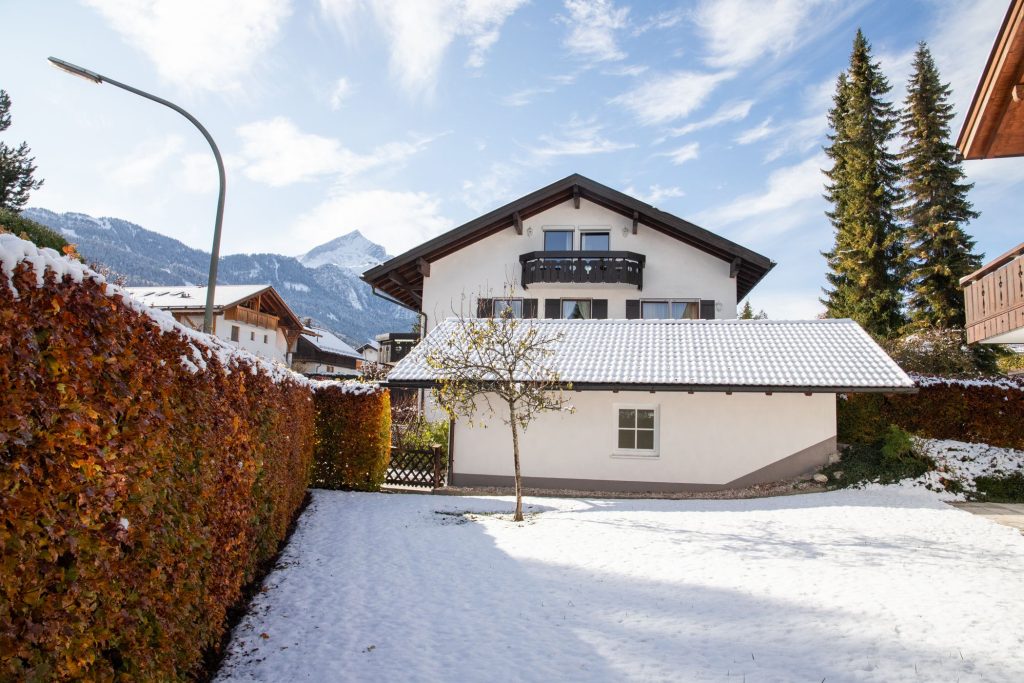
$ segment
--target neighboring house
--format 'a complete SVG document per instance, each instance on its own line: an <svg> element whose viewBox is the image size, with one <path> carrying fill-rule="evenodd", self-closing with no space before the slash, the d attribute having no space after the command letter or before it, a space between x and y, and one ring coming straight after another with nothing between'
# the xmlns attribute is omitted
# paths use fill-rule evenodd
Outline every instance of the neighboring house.
<svg viewBox="0 0 1024 683"><path fill-rule="evenodd" d="M372 340L365 343L356 349L362 356L365 362L377 363L379 360L379 354L380 346L376 341Z"/></svg>
<svg viewBox="0 0 1024 683"><path fill-rule="evenodd" d="M997 36L960 134L957 145L964 158L970 160L1024 156L1024 0L1012 1ZM972 343L1024 343L1024 242L960 281L964 289L968 341Z"/></svg>
<svg viewBox="0 0 1024 683"><path fill-rule="evenodd" d="M719 488L786 478L819 467L836 454L836 393L914 391L913 381L852 321L737 321L736 305L775 264L767 258L673 215L575 174L453 230L366 272L362 277L374 287L424 315L420 322L430 334L389 373L389 386L426 389L440 376L424 362L430 345L447 341L456 321L445 322L446 312L459 311L471 316L516 315L523 330L533 325L562 336L551 362L570 386L575 413L545 413L523 434L523 477L528 486L661 491ZM508 429L493 419L489 429L472 429L462 420L451 428L451 482L457 486L511 483L511 441ZM505 284L514 279L514 295L502 296Z"/></svg>
<svg viewBox="0 0 1024 683"><path fill-rule="evenodd" d="M387 366L393 366L406 356L409 352L420 340L420 335L415 332L393 332L377 335L376 339L377 347L377 362Z"/></svg>
<svg viewBox="0 0 1024 683"><path fill-rule="evenodd" d="M214 335L241 348L268 359L289 365L299 337L305 329L301 321L271 285L219 285L215 288L213 331ZM207 292L207 287L185 286L157 286L153 287L129 287L123 288L136 299L152 307L168 311L181 323L195 330L202 330Z"/></svg>
<svg viewBox="0 0 1024 683"><path fill-rule="evenodd" d="M292 357L292 369L307 376L319 378L355 377L360 375L359 369L363 361L363 356L329 330L309 326L306 332L299 337L295 351Z"/></svg>

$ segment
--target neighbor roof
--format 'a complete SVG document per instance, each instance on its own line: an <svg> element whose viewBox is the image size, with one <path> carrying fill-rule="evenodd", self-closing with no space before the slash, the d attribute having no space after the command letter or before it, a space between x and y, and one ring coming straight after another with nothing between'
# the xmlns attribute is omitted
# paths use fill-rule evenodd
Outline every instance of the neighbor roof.
<svg viewBox="0 0 1024 683"><path fill-rule="evenodd" d="M330 331L322 328L309 328L311 332L317 333L316 335L308 333L303 334L302 337L319 350L324 352L329 353L357 358L363 358L358 352L340 338Z"/></svg>
<svg viewBox="0 0 1024 683"><path fill-rule="evenodd" d="M180 310L196 309L205 310L207 291L206 286L153 286L149 287L127 287L123 288L135 298L154 308ZM271 287L267 284L256 284L254 285L217 285L214 294L214 307L221 308L231 306L257 295Z"/></svg>
<svg viewBox="0 0 1024 683"><path fill-rule="evenodd" d="M966 160L1024 155L1024 0L1012 0L993 45L956 145Z"/></svg>
<svg viewBox="0 0 1024 683"><path fill-rule="evenodd" d="M855 321L844 319L797 321L751 320L516 320L518 335L533 327L544 337L561 337L551 345L555 352L548 362L564 382L571 383L574 389L595 389L719 391L824 391L829 392L914 391L914 383ZM389 373L388 384L426 387L442 376L425 362L428 349L458 335L459 319L448 319L440 324Z"/></svg>
<svg viewBox="0 0 1024 683"><path fill-rule="evenodd" d="M634 217L644 225L736 265L737 299L742 299L765 275L776 264L768 258L674 215L662 211L637 199L578 174L573 174L426 242L363 273L362 279L416 311L421 304L424 272L429 272L429 263L495 233L512 227L516 223L571 199L582 198L628 217Z"/></svg>

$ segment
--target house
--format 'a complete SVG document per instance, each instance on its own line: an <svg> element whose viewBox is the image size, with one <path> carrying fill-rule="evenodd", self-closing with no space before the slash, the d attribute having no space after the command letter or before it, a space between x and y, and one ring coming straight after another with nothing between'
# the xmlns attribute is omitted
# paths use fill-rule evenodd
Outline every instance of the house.
<svg viewBox="0 0 1024 683"><path fill-rule="evenodd" d="M1010 5L995 41L957 142L958 148L965 159L972 160L1024 156L1024 0L1014 0ZM964 290L968 342L997 344L1024 343L1024 242L1011 249L960 281Z"/></svg>
<svg viewBox="0 0 1024 683"><path fill-rule="evenodd" d="M532 328L559 337L551 362L569 391L574 411L542 414L522 436L522 470L526 486L620 490L673 491L744 485L785 478L820 467L836 454L836 394L855 392L913 392L914 384L856 323L846 320L776 321L736 321L736 305L775 265L770 259L693 224L584 177L575 174L487 214L365 272L363 278L383 294L421 313L421 327L430 333L388 375L389 386L427 389L442 376L425 361L430 346L447 342L458 328L451 311L468 316L514 316L520 334ZM472 428L461 419L451 426L451 482L456 485L497 485L511 482L511 446L508 430L495 420L490 429Z"/></svg>
<svg viewBox="0 0 1024 683"><path fill-rule="evenodd" d="M374 340L369 340L355 350L361 354L365 362L377 363L379 360L379 355L380 345Z"/></svg>
<svg viewBox="0 0 1024 683"><path fill-rule="evenodd" d="M299 337L306 330L301 321L271 285L218 285L215 290L213 311L214 315L212 334L226 341L270 360L289 365ZM181 323L195 330L202 330L208 288L195 286L150 286L123 288L134 298L152 307L168 311Z"/></svg>
<svg viewBox="0 0 1024 683"><path fill-rule="evenodd" d="M420 335L416 332L393 332L376 335L376 354L378 363L388 366L393 366L405 357L409 352L420 340Z"/></svg>
<svg viewBox="0 0 1024 683"><path fill-rule="evenodd" d="M307 326L307 331L300 335L292 359L291 369L308 376L326 379L330 378L359 377L363 356L332 332L323 328Z"/></svg>

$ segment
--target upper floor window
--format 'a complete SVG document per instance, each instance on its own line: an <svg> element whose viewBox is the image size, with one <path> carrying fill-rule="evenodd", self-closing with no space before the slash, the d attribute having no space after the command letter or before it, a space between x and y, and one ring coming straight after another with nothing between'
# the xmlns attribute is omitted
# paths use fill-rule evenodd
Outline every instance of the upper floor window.
<svg viewBox="0 0 1024 683"><path fill-rule="evenodd" d="M523 318L523 299L495 298L493 301L493 317L502 317Z"/></svg>
<svg viewBox="0 0 1024 683"><path fill-rule="evenodd" d="M588 299L562 299L562 313L561 317L564 319L588 319L592 317L592 301Z"/></svg>
<svg viewBox="0 0 1024 683"><path fill-rule="evenodd" d="M606 231L583 231L581 234L581 250L586 251L608 251L610 248L610 233Z"/></svg>
<svg viewBox="0 0 1024 683"><path fill-rule="evenodd" d="M570 229L568 230L544 230L544 251L569 251L573 250L573 241L574 231Z"/></svg>
<svg viewBox="0 0 1024 683"><path fill-rule="evenodd" d="M642 300L641 305L641 317L645 319L700 319L700 306L698 300Z"/></svg>

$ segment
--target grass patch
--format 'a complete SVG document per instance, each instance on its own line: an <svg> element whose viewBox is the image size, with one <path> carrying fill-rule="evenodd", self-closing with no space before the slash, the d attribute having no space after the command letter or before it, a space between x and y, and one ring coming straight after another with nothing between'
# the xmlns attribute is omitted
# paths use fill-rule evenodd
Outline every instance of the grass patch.
<svg viewBox="0 0 1024 683"><path fill-rule="evenodd" d="M1024 503L1024 473L1017 472L1006 476L983 476L975 478L975 484L977 491L975 499L980 501L1006 503Z"/></svg>

